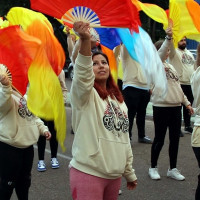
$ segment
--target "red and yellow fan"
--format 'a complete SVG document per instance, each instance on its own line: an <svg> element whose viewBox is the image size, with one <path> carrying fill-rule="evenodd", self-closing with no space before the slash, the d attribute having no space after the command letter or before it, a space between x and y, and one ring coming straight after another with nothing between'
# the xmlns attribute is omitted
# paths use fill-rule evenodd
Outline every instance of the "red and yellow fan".
<svg viewBox="0 0 200 200"><path fill-rule="evenodd" d="M136 6L132 4L130 0L71 0L66 0L62 1L58 0L31 0L31 8L59 19L62 19L67 25L72 27L74 22L79 21L89 22L91 27L122 27L131 29L137 31L138 29L138 24L140 24L139 15Z"/></svg>

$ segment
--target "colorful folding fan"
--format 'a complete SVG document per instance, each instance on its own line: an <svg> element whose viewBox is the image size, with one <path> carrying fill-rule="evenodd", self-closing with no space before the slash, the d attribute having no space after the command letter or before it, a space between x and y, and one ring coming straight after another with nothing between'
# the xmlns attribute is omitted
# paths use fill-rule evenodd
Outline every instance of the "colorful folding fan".
<svg viewBox="0 0 200 200"><path fill-rule="evenodd" d="M132 1L138 8L142 10L150 17L156 21L163 24L165 30L168 26L172 26L173 30L173 36L174 46L177 47L177 43L185 36L190 39L197 40L195 41L200 41L200 17L199 19L200 8L199 4L193 0L170 0L169 3L169 10L166 15L164 10L156 5L143 3L137 0L132 0ZM168 21L169 23L166 22Z"/></svg>
<svg viewBox="0 0 200 200"><path fill-rule="evenodd" d="M31 0L31 8L59 19L62 19L68 26L72 26L75 21L82 21L90 23L90 27L126 27L134 30L138 30L139 17L138 12L136 6L132 4L130 0L86 0L88 1L82 0L66 0L62 1L58 0Z"/></svg>

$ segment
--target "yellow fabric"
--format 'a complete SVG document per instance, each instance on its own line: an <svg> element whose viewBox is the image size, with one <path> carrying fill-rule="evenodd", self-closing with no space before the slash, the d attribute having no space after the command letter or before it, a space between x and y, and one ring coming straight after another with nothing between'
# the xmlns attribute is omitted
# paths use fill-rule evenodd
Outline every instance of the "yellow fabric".
<svg viewBox="0 0 200 200"><path fill-rule="evenodd" d="M64 65L65 60L65 56L64 51L58 41L54 35L52 26L45 16L40 13L35 12L25 8L13 7L7 15L7 18L12 25L20 24L25 32L41 40L41 46L32 64L29 69L28 74L29 82L30 86L27 99L27 104L31 112L37 116L47 120L54 120L55 127L57 132L57 139L62 148L63 152L65 150L64 143L65 138L66 134L66 115L63 98L61 87L57 75L59 75Z"/></svg>
<svg viewBox="0 0 200 200"><path fill-rule="evenodd" d="M190 39L193 39L197 41L200 41L200 32L198 31L190 14L190 12L193 12L193 10L189 11L188 9L190 9L190 6L189 6L192 1L190 0L170 0L169 13L169 17L172 21L173 31L173 38L174 46L177 47L178 42L185 36ZM168 26L164 26L165 30L167 27Z"/></svg>
<svg viewBox="0 0 200 200"><path fill-rule="evenodd" d="M168 23L167 15L166 14L165 10L164 10L160 7L154 4L144 3L141 2L137 0L132 0L133 3L140 9L144 12L151 18L156 21L165 25L169 24Z"/></svg>
<svg viewBox="0 0 200 200"><path fill-rule="evenodd" d="M0 29L3 28L5 28L9 26L9 22L7 20L3 20L3 18L0 18Z"/></svg>
<svg viewBox="0 0 200 200"><path fill-rule="evenodd" d="M30 84L29 88L28 93L27 105L31 112L40 117L47 120L54 120L55 127L57 132L57 139L64 152L65 149L64 144L66 133L66 115L64 105L64 101L60 83L49 62L43 47L41 46L34 61L29 69L28 75Z"/></svg>
<svg viewBox="0 0 200 200"><path fill-rule="evenodd" d="M163 24L165 30L168 26L172 26L173 30L174 46L177 47L178 42L185 36L190 39L196 40L196 41L200 42L200 19L199 15L200 11L200 7L198 3L193 0L170 0L169 5L169 20L165 11L165 10L158 6L153 4L143 3L137 0L132 0L132 4L133 2L136 6L137 4L138 9L144 11L149 17L158 22Z"/></svg>

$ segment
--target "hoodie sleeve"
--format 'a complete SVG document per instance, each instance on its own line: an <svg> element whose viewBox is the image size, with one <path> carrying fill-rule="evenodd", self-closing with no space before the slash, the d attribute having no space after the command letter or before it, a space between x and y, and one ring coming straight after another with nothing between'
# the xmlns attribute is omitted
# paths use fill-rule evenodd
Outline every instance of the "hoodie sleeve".
<svg viewBox="0 0 200 200"><path fill-rule="evenodd" d="M133 156L132 152L131 145L129 145L128 152L128 156L126 165L125 169L125 173L124 171L123 175L125 178L127 182L133 182L133 181L137 180L137 178L135 174L135 171L132 167L133 160Z"/></svg>
<svg viewBox="0 0 200 200"><path fill-rule="evenodd" d="M78 108L79 109L83 108L84 104L85 106L89 99L89 97L90 95L94 85L95 76L93 71L92 58L91 56L84 56L79 53L77 57L74 69L74 75L71 88L71 100L72 106L74 106Z"/></svg>
<svg viewBox="0 0 200 200"><path fill-rule="evenodd" d="M165 39L162 45L158 51L158 53L163 63L166 59L166 55L168 51L171 44L171 40Z"/></svg>
<svg viewBox="0 0 200 200"><path fill-rule="evenodd" d="M39 131L40 135L43 135L44 137L44 133L48 131L49 131L48 127L44 125L44 123L40 118L36 117L35 116L35 121Z"/></svg>
<svg viewBox="0 0 200 200"><path fill-rule="evenodd" d="M176 54L176 52L173 42L170 43L172 44L168 47L170 47L170 51L169 58L172 59L173 59Z"/></svg>
<svg viewBox="0 0 200 200"><path fill-rule="evenodd" d="M62 70L58 77L58 78L60 82L61 87L63 95L65 105L67 102L67 90L68 92L67 87L65 81L65 74L63 70Z"/></svg>
<svg viewBox="0 0 200 200"><path fill-rule="evenodd" d="M0 112L3 113L7 112L12 106L12 97L11 99L12 90L11 86L7 86L3 85L0 82Z"/></svg>

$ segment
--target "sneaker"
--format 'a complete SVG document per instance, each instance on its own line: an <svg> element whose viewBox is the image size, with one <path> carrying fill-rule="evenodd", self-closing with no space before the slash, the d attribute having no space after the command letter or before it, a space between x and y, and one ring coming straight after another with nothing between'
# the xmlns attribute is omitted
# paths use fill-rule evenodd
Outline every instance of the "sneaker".
<svg viewBox="0 0 200 200"><path fill-rule="evenodd" d="M142 138L139 138L138 141L140 143L152 144L152 140L147 136L146 136Z"/></svg>
<svg viewBox="0 0 200 200"><path fill-rule="evenodd" d="M58 158L51 158L51 166L54 170L55 169L59 168L59 163L57 159Z"/></svg>
<svg viewBox="0 0 200 200"><path fill-rule="evenodd" d="M187 127L186 126L184 130L186 131L186 133L192 134L193 130L194 129L190 126Z"/></svg>
<svg viewBox="0 0 200 200"><path fill-rule="evenodd" d="M40 172L46 171L46 164L45 166L44 160L39 160L38 162L38 166L37 170Z"/></svg>
<svg viewBox="0 0 200 200"><path fill-rule="evenodd" d="M185 177L179 173L181 172L176 168L172 168L174 169L169 170L171 169L168 169L167 176L168 177L172 178L176 180L183 181L181 180L185 180Z"/></svg>
<svg viewBox="0 0 200 200"><path fill-rule="evenodd" d="M158 172L158 168L149 168L149 175L151 179L156 180L160 180L160 176Z"/></svg>
<svg viewBox="0 0 200 200"><path fill-rule="evenodd" d="M119 195L123 194L122 193L122 190L119 190L118 196Z"/></svg>

